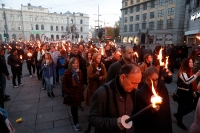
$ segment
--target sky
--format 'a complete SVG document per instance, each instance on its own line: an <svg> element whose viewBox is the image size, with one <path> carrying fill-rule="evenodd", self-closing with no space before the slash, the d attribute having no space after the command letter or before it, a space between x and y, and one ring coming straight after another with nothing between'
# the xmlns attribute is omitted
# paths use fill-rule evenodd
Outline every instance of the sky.
<svg viewBox="0 0 200 133"><path fill-rule="evenodd" d="M106 26L114 26L115 22L118 21L121 16L121 12L120 10L122 6L121 2L123 1L121 0L0 0L1 5L2 3L5 4L5 7L8 7L21 9L21 4L26 5L28 4L26 3L31 3L31 5L38 6L40 6L48 8L51 13L55 12L60 13L60 12L64 13L68 11L72 12L79 12L84 13L89 15L90 19L90 27L93 27L98 25L98 4L99 6L99 25Z"/></svg>

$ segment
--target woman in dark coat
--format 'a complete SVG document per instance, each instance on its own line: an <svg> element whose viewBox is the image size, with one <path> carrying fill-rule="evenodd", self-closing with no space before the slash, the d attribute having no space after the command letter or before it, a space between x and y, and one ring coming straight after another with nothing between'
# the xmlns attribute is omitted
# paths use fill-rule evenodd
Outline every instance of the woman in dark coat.
<svg viewBox="0 0 200 133"><path fill-rule="evenodd" d="M160 106L159 110L157 111L154 109L153 108L148 110L134 121L135 127L135 133L172 133L172 123L171 116L169 99L169 95L166 87L162 84L160 88L157 88L157 86L159 71L156 67L152 66L148 68L147 68L144 75L145 75L145 82L142 87L138 90L136 95L137 99L136 102L136 112L137 112L141 110L147 106L151 104L151 96L153 96L151 85L151 80L153 81L154 87L158 95L163 98L162 104Z"/></svg>
<svg viewBox="0 0 200 133"><path fill-rule="evenodd" d="M71 113L73 118L74 124L74 126L75 130L80 131L81 129L81 128L78 122L78 107L84 100L83 92L84 90L84 85L83 81L82 72L80 71L78 66L79 66L78 60L74 57L72 57L69 62L69 66L67 70L65 72L63 76L62 84L65 95L69 95L73 97L73 102L67 105L70 106L71 106Z"/></svg>

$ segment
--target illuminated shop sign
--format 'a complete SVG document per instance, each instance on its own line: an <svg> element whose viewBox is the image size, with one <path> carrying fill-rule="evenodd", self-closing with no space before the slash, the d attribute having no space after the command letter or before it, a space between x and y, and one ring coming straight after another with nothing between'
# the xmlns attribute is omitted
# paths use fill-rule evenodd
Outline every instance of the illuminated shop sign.
<svg viewBox="0 0 200 133"><path fill-rule="evenodd" d="M191 16L191 20L195 21L193 20L200 18L200 12L197 12L197 13Z"/></svg>

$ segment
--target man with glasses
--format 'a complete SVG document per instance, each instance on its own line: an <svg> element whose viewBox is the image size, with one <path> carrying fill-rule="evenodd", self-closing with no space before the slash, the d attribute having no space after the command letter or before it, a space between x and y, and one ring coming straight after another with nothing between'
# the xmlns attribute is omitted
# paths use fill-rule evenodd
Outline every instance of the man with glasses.
<svg viewBox="0 0 200 133"><path fill-rule="evenodd" d="M135 100L135 91L137 88L139 83L140 83L142 76L140 69L137 65L138 64L125 64L120 70L119 75L109 82L98 88L96 92L94 94L89 115L89 123L93 126L95 127L95 133L125 133L123 132L129 133L134 132L134 127L127 129L124 128L121 123L121 118L124 114L125 115L131 116L136 107Z"/></svg>

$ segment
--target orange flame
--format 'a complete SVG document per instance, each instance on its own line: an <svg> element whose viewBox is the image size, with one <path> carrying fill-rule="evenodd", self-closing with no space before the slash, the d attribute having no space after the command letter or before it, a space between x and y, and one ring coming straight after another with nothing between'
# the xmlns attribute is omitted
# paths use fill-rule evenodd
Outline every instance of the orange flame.
<svg viewBox="0 0 200 133"><path fill-rule="evenodd" d="M31 57L32 55L33 54L29 52L28 54L27 52L27 56Z"/></svg>
<svg viewBox="0 0 200 133"><path fill-rule="evenodd" d="M20 55L20 59L22 59L22 55Z"/></svg>
<svg viewBox="0 0 200 133"><path fill-rule="evenodd" d="M196 36L196 38L200 40L200 36Z"/></svg>
<svg viewBox="0 0 200 133"><path fill-rule="evenodd" d="M162 57L163 59L162 54L162 50L164 50L162 47L159 52L158 58L157 58L158 60L159 58L160 66L164 66L164 62L162 62Z"/></svg>
<svg viewBox="0 0 200 133"><path fill-rule="evenodd" d="M62 42L62 44L63 50L66 51L66 48L64 46ZM57 45L58 45L58 44L57 43Z"/></svg>
<svg viewBox="0 0 200 133"><path fill-rule="evenodd" d="M121 54L118 50L117 54L121 55Z"/></svg>
<svg viewBox="0 0 200 133"><path fill-rule="evenodd" d="M169 56L167 56L166 59L165 68L168 69L168 62Z"/></svg>
<svg viewBox="0 0 200 133"><path fill-rule="evenodd" d="M136 55L136 57L139 57L137 52L134 52L134 55Z"/></svg>
<svg viewBox="0 0 200 133"><path fill-rule="evenodd" d="M155 90L153 85L153 81L151 79L152 86L152 90L153 96L151 98L152 107L155 108L158 106L155 104L161 104L162 102L162 98L159 96L157 94Z"/></svg>

